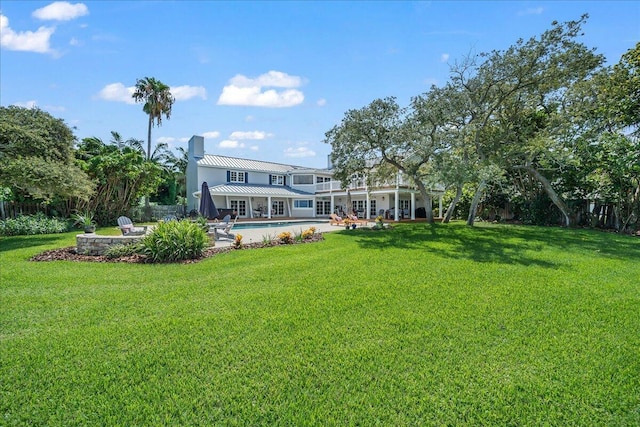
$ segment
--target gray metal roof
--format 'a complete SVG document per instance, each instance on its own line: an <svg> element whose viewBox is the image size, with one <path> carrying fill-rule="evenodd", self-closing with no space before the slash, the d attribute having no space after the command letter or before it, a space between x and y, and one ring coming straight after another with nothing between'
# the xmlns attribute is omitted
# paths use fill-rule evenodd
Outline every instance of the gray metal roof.
<svg viewBox="0 0 640 427"><path fill-rule="evenodd" d="M315 172L328 173L333 173L327 169L317 169L299 166L255 160L215 155L206 155L197 162L198 166L214 167L245 171L255 171L275 173L306 172L311 173Z"/></svg>
<svg viewBox="0 0 640 427"><path fill-rule="evenodd" d="M212 195L231 195L273 197L313 197L315 194L293 189L286 186L247 184L220 184L222 185L211 186L210 191Z"/></svg>

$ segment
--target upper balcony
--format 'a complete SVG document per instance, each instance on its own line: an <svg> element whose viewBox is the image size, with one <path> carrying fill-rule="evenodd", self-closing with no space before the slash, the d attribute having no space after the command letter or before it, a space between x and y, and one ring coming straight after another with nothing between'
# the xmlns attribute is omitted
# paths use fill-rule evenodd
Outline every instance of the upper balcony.
<svg viewBox="0 0 640 427"><path fill-rule="evenodd" d="M316 193L324 193L343 192L347 190L353 191L358 190L365 190L363 191L382 189L407 188L411 188L415 187L407 180L403 179L402 176L398 176L397 179L383 181L376 183L374 186L368 187L365 179L358 179L354 180L343 190L341 181L332 181L320 183L317 183L315 189Z"/></svg>

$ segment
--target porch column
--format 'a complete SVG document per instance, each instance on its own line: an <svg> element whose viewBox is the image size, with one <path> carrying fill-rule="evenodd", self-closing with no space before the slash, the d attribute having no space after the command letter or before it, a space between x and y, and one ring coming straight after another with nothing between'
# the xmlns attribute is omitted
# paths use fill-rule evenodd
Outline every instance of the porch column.
<svg viewBox="0 0 640 427"><path fill-rule="evenodd" d="M371 206L370 195L368 191L366 194L366 214L365 218L368 219L372 218L371 217Z"/></svg>
<svg viewBox="0 0 640 427"><path fill-rule="evenodd" d="M410 213L410 218L411 220L415 220L415 199L416 201L415 193L411 193Z"/></svg>
<svg viewBox="0 0 640 427"><path fill-rule="evenodd" d="M396 189L394 194L395 198L394 205L394 221L399 221L399 193L398 189Z"/></svg>
<svg viewBox="0 0 640 427"><path fill-rule="evenodd" d="M271 219L272 209L271 200L271 196L268 196L267 199L267 218L270 219Z"/></svg>
<svg viewBox="0 0 640 427"><path fill-rule="evenodd" d="M444 217L444 215L442 211L442 203L443 203L442 199L443 197L441 193L439 196L439 217Z"/></svg>
<svg viewBox="0 0 640 427"><path fill-rule="evenodd" d="M330 200L330 207L331 213L334 213L335 211L335 196L332 194L331 193Z"/></svg>
<svg viewBox="0 0 640 427"><path fill-rule="evenodd" d="M252 201L252 197L250 197L248 198L249 210L249 218L253 219L254 218L253 213Z"/></svg>

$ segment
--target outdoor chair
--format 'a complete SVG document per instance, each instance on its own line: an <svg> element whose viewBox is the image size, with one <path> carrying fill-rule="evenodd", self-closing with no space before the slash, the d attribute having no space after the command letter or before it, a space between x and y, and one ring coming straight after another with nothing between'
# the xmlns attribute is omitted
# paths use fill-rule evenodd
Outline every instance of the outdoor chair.
<svg viewBox="0 0 640 427"><path fill-rule="evenodd" d="M230 215L226 215L222 222L214 224L212 228L213 228L216 240L223 236L227 238L233 239L234 235L231 232L238 218L238 215L234 218L233 222L230 222Z"/></svg>
<svg viewBox="0 0 640 427"><path fill-rule="evenodd" d="M118 225L123 235L128 236L142 235L146 234L147 230L147 226L135 227L131 219L125 216L120 216L117 220Z"/></svg>
<svg viewBox="0 0 640 427"><path fill-rule="evenodd" d="M231 215L228 214L223 217L222 221L217 222L217 220L213 223L209 223L209 229L210 231L218 228L226 228L226 227L229 223L231 219Z"/></svg>
<svg viewBox="0 0 640 427"><path fill-rule="evenodd" d="M330 214L330 224L332 225L345 226L344 219L336 214Z"/></svg>
<svg viewBox="0 0 640 427"><path fill-rule="evenodd" d="M356 215L347 215L347 217L351 222L353 224L358 224L362 226L367 225L368 223L368 221L363 219L358 219L360 218Z"/></svg>

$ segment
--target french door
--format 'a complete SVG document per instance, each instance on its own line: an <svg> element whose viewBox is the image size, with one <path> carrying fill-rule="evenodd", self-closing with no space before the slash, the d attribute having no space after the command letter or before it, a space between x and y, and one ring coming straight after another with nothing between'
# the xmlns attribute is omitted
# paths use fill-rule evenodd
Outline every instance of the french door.
<svg viewBox="0 0 640 427"><path fill-rule="evenodd" d="M316 215L321 215L319 216L328 215L332 214L331 209L331 202L329 201L318 200L317 202L316 200Z"/></svg>
<svg viewBox="0 0 640 427"><path fill-rule="evenodd" d="M279 216L283 216L284 214L284 201L278 200L276 201L272 201L272 215Z"/></svg>
<svg viewBox="0 0 640 427"><path fill-rule="evenodd" d="M238 217L246 217L247 213L246 206L246 201L244 200L230 200L231 209L237 212Z"/></svg>

